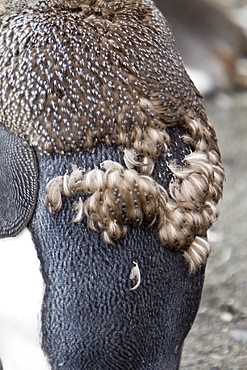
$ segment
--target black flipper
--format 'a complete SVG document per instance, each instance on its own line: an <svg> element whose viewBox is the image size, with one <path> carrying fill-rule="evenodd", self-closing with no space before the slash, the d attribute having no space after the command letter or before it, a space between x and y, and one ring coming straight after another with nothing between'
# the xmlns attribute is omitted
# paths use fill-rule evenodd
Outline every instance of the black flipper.
<svg viewBox="0 0 247 370"><path fill-rule="evenodd" d="M28 223L33 213L35 206L38 187L38 173L37 162L34 150L26 144L22 139L11 133L2 125L0 125L0 238L16 236Z"/></svg>

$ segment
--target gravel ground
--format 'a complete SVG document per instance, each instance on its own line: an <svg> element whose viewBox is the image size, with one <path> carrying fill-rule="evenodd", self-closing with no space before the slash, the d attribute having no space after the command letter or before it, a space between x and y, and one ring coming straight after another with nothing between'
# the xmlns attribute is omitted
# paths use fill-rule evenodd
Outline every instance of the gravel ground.
<svg viewBox="0 0 247 370"><path fill-rule="evenodd" d="M226 179L224 196L220 206L221 214L219 220L210 233L209 237L212 247L212 251L207 268L205 286L199 313L185 344L181 369L247 369L247 250L246 246L247 226L247 92L235 92L230 94L221 94L206 103L207 112L216 129L226 174Z"/></svg>

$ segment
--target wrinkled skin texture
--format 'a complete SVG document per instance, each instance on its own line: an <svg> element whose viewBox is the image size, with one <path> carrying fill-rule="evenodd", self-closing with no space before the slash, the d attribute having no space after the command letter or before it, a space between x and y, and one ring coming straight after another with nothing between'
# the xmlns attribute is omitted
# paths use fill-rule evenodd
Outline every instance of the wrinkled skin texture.
<svg viewBox="0 0 247 370"><path fill-rule="evenodd" d="M0 218L0 236L14 235L28 224L40 261L45 290L42 312L42 347L53 370L145 369L179 369L183 342L193 323L199 305L204 278L204 266L190 274L181 248L161 244L158 235L158 221L148 228L145 222L137 229L128 224L128 234L113 244L107 244L100 233L89 227L85 218L78 224L70 222L74 216L73 206L80 196L84 202L85 194L76 194L75 198L63 197L61 211L51 216L44 205L46 185L49 181L70 172L72 166L92 170L107 159L124 165L123 149L135 147L141 158L153 160L152 178L168 192L169 186L176 176L171 169L171 164L186 168L186 157L193 151L204 151L208 167L217 170L218 188L214 189L214 171L209 172L215 204L221 193L221 169L219 153L213 128L207 120L198 92L184 70L169 27L150 1L137 2L141 7L135 14L135 22L139 22L134 39L128 33L130 27L125 27L123 32L126 48L119 44L122 40L116 31L124 18L132 16L136 2L126 0L131 12L120 7L120 15L113 26L111 10L99 12L94 9L94 16L90 17L90 4L96 5L94 1L56 1L51 3L53 10L43 1L41 12L37 1L7 2L7 14L2 17L0 44L4 67L1 71L0 110L1 125L0 139L5 140L10 149L0 151L0 192L6 196L14 201L9 209L7 225ZM99 54L96 24L102 23L99 32L105 32L105 27L110 27L111 37L100 40L108 46ZM80 16L82 2L87 22L96 22L89 32ZM15 204L21 204L19 197L28 205L27 212L15 211ZM140 275L138 283L129 277L137 263ZM75 42L75 29L89 44ZM145 136L148 124L153 128L151 138ZM23 176L27 185L16 191ZM68 39L59 39L66 26ZM61 53L60 40L66 48L66 54ZM160 138L169 137L164 145L160 145ZM28 5L33 5L33 9L21 12ZM135 49L128 45L130 38L135 44ZM15 162L15 157L19 158L16 167L11 164ZM137 24L130 21L132 31ZM152 139L157 139L158 145L153 145ZM7 191L8 182L14 183ZM54 34L49 29L52 22ZM200 236L205 236L203 226ZM149 42L147 47L142 37ZM177 180L178 189L182 181ZM150 35L157 35L154 41ZM102 115L98 116L100 106Z"/></svg>

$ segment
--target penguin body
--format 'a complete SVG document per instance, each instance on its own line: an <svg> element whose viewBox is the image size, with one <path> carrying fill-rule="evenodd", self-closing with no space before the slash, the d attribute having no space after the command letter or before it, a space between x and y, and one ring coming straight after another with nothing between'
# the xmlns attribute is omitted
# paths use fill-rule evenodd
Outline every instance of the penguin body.
<svg viewBox="0 0 247 370"><path fill-rule="evenodd" d="M0 17L0 138L0 186L1 192L0 237L16 236L26 225L31 233L40 263L45 287L41 320L42 348L52 369L76 370L87 369L175 369L179 367L183 342L192 325L199 305L203 283L205 265L211 249L205 237L208 229L218 216L217 204L221 196L224 175L214 130L207 118L199 93L185 71L169 26L151 1L92 1L5 1L6 12ZM6 198L10 205L6 208Z"/></svg>

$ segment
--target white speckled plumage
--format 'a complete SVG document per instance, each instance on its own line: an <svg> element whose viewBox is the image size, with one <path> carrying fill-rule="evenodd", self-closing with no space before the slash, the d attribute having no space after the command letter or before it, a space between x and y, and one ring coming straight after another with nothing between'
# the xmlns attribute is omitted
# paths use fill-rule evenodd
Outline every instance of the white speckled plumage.
<svg viewBox="0 0 247 370"><path fill-rule="evenodd" d="M1 89L2 115L5 119L5 124L18 134L24 138L28 137L31 143L43 151L60 153L84 149L93 146L96 140L103 140L112 144L116 135L122 131L130 136L137 125L150 125L148 115L152 114L156 120L155 128L171 121L179 120L179 100L197 103L196 91L183 82L182 75L189 81L181 65L181 61L174 48L174 40L170 30L162 17L157 17L157 12L141 2L138 7L133 1L115 2L96 2L93 8L86 2L81 2L81 12L73 13L68 9L63 10L63 17L57 17L57 9L51 9L49 13L30 9L28 13L8 14L2 20L2 30L8 29L7 35L3 32L0 47L3 57L2 64L6 66L2 72L2 79L9 75L8 84L2 84ZM132 138L128 138L115 143L130 145ZM167 49L164 45L164 38L173 48L169 47L169 58ZM161 112L156 112L154 104L160 103ZM143 106L142 101L143 96L149 102L149 106ZM62 2L69 7L70 2Z"/></svg>
<svg viewBox="0 0 247 370"><path fill-rule="evenodd" d="M0 146L0 203L10 199L11 208L7 210L8 222L3 224L4 216L0 217L0 236L12 235L17 226L18 233L26 224L31 232L40 263L45 289L42 311L42 348L52 369L74 370L89 369L178 369L183 342L195 317L200 300L206 261L211 248L205 238L208 229L217 217L217 205L222 193L223 171L214 130L203 109L200 95L185 71L170 29L163 17L149 0L83 0L43 0L6 0L6 13L0 17L0 138L7 137L7 144ZM33 166L26 168L25 153ZM19 186L22 176L27 180L24 186ZM20 208L16 215L16 192ZM23 212L28 204L28 217ZM2 150L5 146L10 147L10 151Z"/></svg>
<svg viewBox="0 0 247 370"><path fill-rule="evenodd" d="M160 193L161 214L155 209L149 219L154 220L159 213L158 226L161 243L172 249L188 250L197 236L204 236L217 217L216 206L222 194L223 171L214 131L205 114L199 94L184 69L168 24L150 1L135 1L131 0L117 1L46 1L24 2L7 2L7 12L1 19L0 53L1 57L0 86L1 121L16 134L26 140L40 152L63 154L91 149L100 143L109 146L118 146L125 151L125 165L137 169L137 176L151 175L158 156L168 157L170 140L166 127L181 127L184 143L190 146L192 153L186 156L180 169L169 164L174 177L168 189L162 189L166 203ZM116 228L109 232L109 223L98 223L107 241L116 240L126 234L127 222L138 225L132 217L125 217L123 209L118 208L112 221L122 231L116 232ZM145 204L138 203L140 219L145 220ZM48 194L50 209L59 210L55 200ZM102 219L109 217L107 207L103 204ZM90 226L95 222L89 211ZM126 153L132 153L132 162ZM191 271L200 265L197 261ZM109 195L115 203L114 193ZM120 219L126 219L122 225Z"/></svg>

